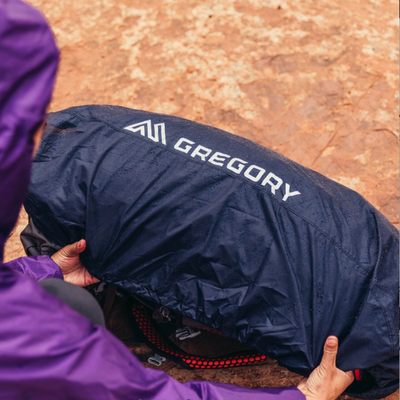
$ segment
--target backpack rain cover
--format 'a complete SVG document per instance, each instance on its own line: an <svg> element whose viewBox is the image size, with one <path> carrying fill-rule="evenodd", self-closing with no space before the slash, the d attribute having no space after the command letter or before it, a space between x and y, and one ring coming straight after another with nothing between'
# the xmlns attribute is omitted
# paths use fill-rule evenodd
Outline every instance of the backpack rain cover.
<svg viewBox="0 0 400 400"><path fill-rule="evenodd" d="M251 142L220 130L175 117L111 106L81 106L50 114L44 138L33 165L32 181L25 206L34 223L43 235L61 247L85 237L88 245L82 259L89 271L99 279L207 325L278 360L281 365L306 376L319 364L325 338L331 334L339 336L338 367L344 370L361 369L362 381L352 384L347 393L368 398L383 397L398 388L398 239L396 230L382 215L357 193L315 172Z"/></svg>

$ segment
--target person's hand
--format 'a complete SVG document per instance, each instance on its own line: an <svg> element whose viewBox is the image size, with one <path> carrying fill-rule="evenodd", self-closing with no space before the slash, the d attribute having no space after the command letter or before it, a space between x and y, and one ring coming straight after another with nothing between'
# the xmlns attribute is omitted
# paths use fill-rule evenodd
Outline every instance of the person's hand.
<svg viewBox="0 0 400 400"><path fill-rule="evenodd" d="M86 248L86 241L83 238L79 241L62 248L51 256L52 260L58 265L62 272L65 281L82 287L98 282L100 281L90 274L80 260L80 255Z"/></svg>
<svg viewBox="0 0 400 400"><path fill-rule="evenodd" d="M324 353L320 364L311 374L308 378L304 380L298 385L298 389L304 394L307 400L334 400L353 382L354 378L352 371L344 372L336 367L336 358L338 350L338 339L334 336L329 336L326 340L324 347Z"/></svg>

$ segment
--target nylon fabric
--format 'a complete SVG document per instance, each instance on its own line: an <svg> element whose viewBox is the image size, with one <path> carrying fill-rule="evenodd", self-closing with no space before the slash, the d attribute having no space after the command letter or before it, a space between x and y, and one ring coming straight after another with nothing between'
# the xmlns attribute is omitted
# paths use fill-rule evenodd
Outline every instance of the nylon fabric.
<svg viewBox="0 0 400 400"><path fill-rule="evenodd" d="M32 181L25 206L34 223L44 235L60 246L85 237L89 245L82 259L92 274L129 292L143 297L221 331L226 335L275 358L283 365L301 374L307 374L320 362L324 339L331 334L337 335L341 342L337 365L344 370L361 369L368 378L370 389L352 384L349 393L371 398L394 391L397 386L398 371L397 358L398 298L397 289L398 241L396 229L370 204L357 193L276 153L226 132L179 118L113 106L81 106L50 114L43 143L34 162Z"/></svg>

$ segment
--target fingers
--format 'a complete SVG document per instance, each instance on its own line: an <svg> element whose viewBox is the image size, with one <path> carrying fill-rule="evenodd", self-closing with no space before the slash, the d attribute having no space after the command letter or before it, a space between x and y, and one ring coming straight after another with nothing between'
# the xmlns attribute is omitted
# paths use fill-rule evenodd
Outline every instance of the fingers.
<svg viewBox="0 0 400 400"><path fill-rule="evenodd" d="M336 366L336 358L338 350L338 338L334 336L329 336L325 341L323 357L322 356L321 366L322 366L329 369L330 368L335 368Z"/></svg>
<svg viewBox="0 0 400 400"><path fill-rule="evenodd" d="M90 276L89 278L88 278L86 283L85 286L92 285L92 284L100 282L101 281L97 278L91 275Z"/></svg>
<svg viewBox="0 0 400 400"><path fill-rule="evenodd" d="M345 373L345 374L348 380L348 385L349 385L355 380L354 376L353 371L348 371L346 372Z"/></svg>
<svg viewBox="0 0 400 400"><path fill-rule="evenodd" d="M77 242L68 245L61 249L63 256L68 257L73 257L77 256L83 252L86 248L86 239L82 239Z"/></svg>
<svg viewBox="0 0 400 400"><path fill-rule="evenodd" d="M76 250L78 254L82 253L86 248L86 240L84 239L83 239L79 240L79 241L75 243L76 247Z"/></svg>

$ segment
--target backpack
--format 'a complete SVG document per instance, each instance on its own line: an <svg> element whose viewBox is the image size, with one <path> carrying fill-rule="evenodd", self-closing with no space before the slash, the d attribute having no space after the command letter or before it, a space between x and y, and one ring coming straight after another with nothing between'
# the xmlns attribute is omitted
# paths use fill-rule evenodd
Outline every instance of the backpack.
<svg viewBox="0 0 400 400"><path fill-rule="evenodd" d="M88 245L82 259L88 270L102 281L114 285L123 291L214 329L277 360L280 364L297 373L307 375L319 364L325 339L330 334L339 336L338 368L357 371L358 380L349 387L347 393L363 398L378 398L393 392L398 386L398 239L396 230L372 205L355 192L274 152L227 132L176 117L112 106L81 106L49 114L45 135L33 164L32 179L25 205L28 214L41 233L58 247L86 237Z"/></svg>

